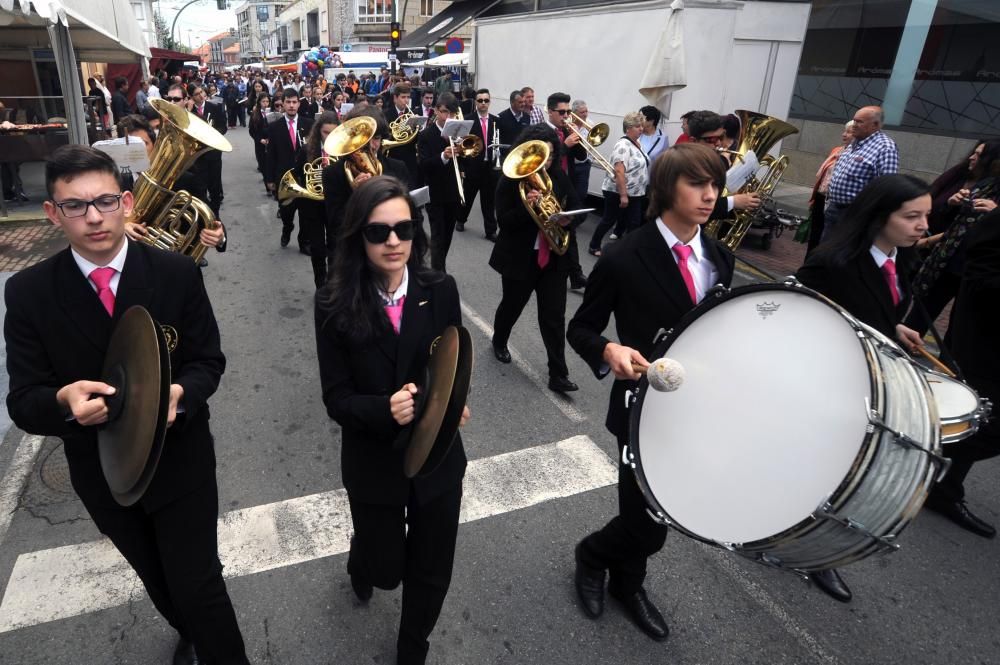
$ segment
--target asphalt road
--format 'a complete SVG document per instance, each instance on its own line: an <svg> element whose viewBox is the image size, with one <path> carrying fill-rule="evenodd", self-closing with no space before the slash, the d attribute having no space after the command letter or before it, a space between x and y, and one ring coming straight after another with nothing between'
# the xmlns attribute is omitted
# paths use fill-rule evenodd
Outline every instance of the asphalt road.
<svg viewBox="0 0 1000 665"><path fill-rule="evenodd" d="M1000 663L996 600L1000 595L998 544L961 531L934 514L922 513L901 539L902 551L849 566L844 573L856 596L851 605L838 604L793 575L763 567L672 533L663 551L651 560L647 588L673 630L666 644L654 643L633 627L614 602L598 622L583 617L572 587L573 544L615 514L616 488L597 479L586 492L563 484L578 471L566 457L543 457L557 468L521 467L496 455L536 449L577 436L587 437L611 458L616 454L612 437L602 428L610 381L598 382L576 355L567 353L572 377L582 388L567 401L544 389L545 357L531 303L514 331L510 346L524 362L501 366L492 357L486 332L499 298L500 279L486 264L490 249L477 212L465 233L456 235L448 264L457 279L476 348L476 366L470 405L473 417L463 433L469 458L496 472L481 485L496 493L545 471L545 486L520 508L502 507L507 498L466 486L468 501L499 506L491 515L461 525L452 588L431 641L430 662L445 665L496 663L579 665L598 663L925 664ZM274 201L264 197L245 128L228 133L236 151L225 157L223 216L231 236L229 252L210 255L205 274L229 362L220 390L212 400L221 511L243 518L263 510L289 511L311 495L339 496L339 428L329 420L320 401L312 318L312 276L308 258L280 245ZM100 538L67 485L58 441L34 441L12 428L0 446L0 505L16 509L0 535L0 664L169 663L176 637L141 592L116 596L112 588L123 575L81 567L81 546ZM358 606L348 584L342 533L331 536L330 552L297 549L296 535L315 545L325 535L293 530L266 534L277 563L229 563L229 587L253 663L292 665L393 662L401 593L377 591L369 606ZM1000 491L993 479L999 467L993 462L978 466L967 483L972 508L988 521L1000 522ZM32 585L16 581L15 570L37 559L57 562ZM726 417L740 395L720 395L720 417ZM26 450L32 452L22 485L15 474ZM315 514L318 524L345 519L343 514ZM774 399L773 419L785 417L780 399ZM831 399L821 385L812 385L817 400ZM582 296L570 293L568 310L574 310ZM795 359L776 357L774 371ZM594 259L583 256L588 272Z"/></svg>

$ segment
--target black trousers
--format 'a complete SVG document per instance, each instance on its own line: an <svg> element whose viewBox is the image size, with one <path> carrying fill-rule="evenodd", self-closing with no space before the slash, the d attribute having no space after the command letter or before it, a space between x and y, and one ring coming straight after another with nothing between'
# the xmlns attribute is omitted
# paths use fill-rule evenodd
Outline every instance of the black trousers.
<svg viewBox="0 0 1000 665"><path fill-rule="evenodd" d="M205 155L210 158L206 160L200 173L205 179L205 183L208 194L208 204L215 214L217 218L220 218L220 210L224 196L222 182L222 165L221 152L214 155Z"/></svg>
<svg viewBox="0 0 1000 665"><path fill-rule="evenodd" d="M480 200L480 206L484 221L484 232L488 235L494 235L498 230L495 211L495 193L500 173L492 168L494 163L477 159L466 166L464 185L466 204L460 211L458 221L466 224L478 193Z"/></svg>
<svg viewBox="0 0 1000 665"><path fill-rule="evenodd" d="M630 595L642 587L646 574L647 558L661 549L666 539L667 527L654 522L646 511L647 507L632 470L619 462L618 494L619 502L619 514L613 518L600 530L585 537L581 543L581 563L594 570L609 570L609 589L623 595ZM628 437L623 436L618 439L619 461Z"/></svg>
<svg viewBox="0 0 1000 665"><path fill-rule="evenodd" d="M933 489L931 495L932 500L955 501L963 501L965 495L964 482L974 463L1000 455L1000 420L994 417L982 425L975 435L963 441L945 445L943 453L953 462L944 477ZM968 384L978 392L980 397L988 399L997 404L1000 399L1000 390L997 390L996 377L979 380L975 375L967 376Z"/></svg>
<svg viewBox="0 0 1000 665"><path fill-rule="evenodd" d="M446 258L451 245L455 227L461 211L461 205L457 200L453 202L438 203L432 202L427 204L426 208L431 232L431 267L435 270L446 272Z"/></svg>
<svg viewBox="0 0 1000 665"><path fill-rule="evenodd" d="M961 283L961 276L945 269L940 272L937 278L928 291L921 299L923 310L916 306L912 308L904 323L922 335L926 333L948 303L955 298L958 294Z"/></svg>
<svg viewBox="0 0 1000 665"><path fill-rule="evenodd" d="M298 203L294 202L287 205L279 205L279 214L282 224L282 232L290 235L295 226L294 221L295 215L298 208ZM298 233L296 237L297 242L300 248L307 246L307 241L301 218L300 219Z"/></svg>
<svg viewBox="0 0 1000 665"><path fill-rule="evenodd" d="M299 200L298 205L300 228L310 246L310 257L313 269L315 286L319 288L325 284L329 267L332 262L334 246L334 233L322 202L307 200Z"/></svg>
<svg viewBox="0 0 1000 665"><path fill-rule="evenodd" d="M200 489L148 514L139 504L130 507L104 506L86 506L99 530L108 537L137 573L155 607L181 636L194 644L199 656L204 662L215 665L241 665L249 663L232 604L227 592L218 555L217 531L218 503L217 485L214 478Z"/></svg>
<svg viewBox="0 0 1000 665"><path fill-rule="evenodd" d="M493 344L499 347L507 346L513 328L534 291L536 295L539 327L548 358L549 377L568 377L568 369L565 357L565 319L567 274L556 269L553 261L544 269L533 268L530 274L516 277L502 276L502 297L495 314Z"/></svg>
<svg viewBox="0 0 1000 665"><path fill-rule="evenodd" d="M619 202L620 198L617 192L604 191L604 209L602 219L593 233L590 243L590 250L600 250L602 241L606 233L614 227L616 235L620 236L638 228L640 223L640 213L641 197L629 197L627 208L621 208Z"/></svg>
<svg viewBox="0 0 1000 665"><path fill-rule="evenodd" d="M406 507L363 503L349 498L352 520L355 534L348 560L348 572L353 576L358 576L381 589L394 589L402 582L402 607L397 646L397 663L401 665L424 664L429 647L428 639L437 621L451 582L462 493L461 484L422 505L412 493Z"/></svg>
<svg viewBox="0 0 1000 665"><path fill-rule="evenodd" d="M826 198L824 194L816 192L814 196L813 203L810 209L810 222L809 235L807 245L807 256L818 246L822 237L825 225L825 212Z"/></svg>
<svg viewBox="0 0 1000 665"><path fill-rule="evenodd" d="M255 140L254 146L257 165L257 169L263 176L266 162L266 145L262 144L259 140Z"/></svg>

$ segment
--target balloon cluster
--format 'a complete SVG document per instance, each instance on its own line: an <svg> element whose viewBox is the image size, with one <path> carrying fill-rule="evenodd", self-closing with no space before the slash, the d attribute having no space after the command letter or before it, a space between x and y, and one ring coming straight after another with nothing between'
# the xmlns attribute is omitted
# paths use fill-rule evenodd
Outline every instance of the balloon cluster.
<svg viewBox="0 0 1000 665"><path fill-rule="evenodd" d="M303 73L321 70L325 67L330 67L337 66L335 63L340 60L339 55L326 46L313 47L313 48L305 54L304 59L302 63Z"/></svg>

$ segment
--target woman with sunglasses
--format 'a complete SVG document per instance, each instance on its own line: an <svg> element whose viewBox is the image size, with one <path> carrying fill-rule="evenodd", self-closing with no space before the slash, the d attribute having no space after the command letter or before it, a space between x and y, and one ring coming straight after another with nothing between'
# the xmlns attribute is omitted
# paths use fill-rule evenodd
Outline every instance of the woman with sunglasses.
<svg viewBox="0 0 1000 665"><path fill-rule="evenodd" d="M461 324L459 297L454 278L426 268L426 237L415 220L419 213L401 180L381 175L361 183L347 204L329 283L317 293L315 311L318 358L323 399L328 415L342 427L341 473L350 506L354 531L347 563L352 589L361 603L370 600L374 587L390 590L402 583L402 610L397 643L397 664L424 664L429 647L428 638L438 618L451 580L466 458L460 434L436 471L409 480L403 473L404 454L415 416L415 400L428 362L431 345L447 326ZM464 425L470 415L466 406L461 421Z"/></svg>

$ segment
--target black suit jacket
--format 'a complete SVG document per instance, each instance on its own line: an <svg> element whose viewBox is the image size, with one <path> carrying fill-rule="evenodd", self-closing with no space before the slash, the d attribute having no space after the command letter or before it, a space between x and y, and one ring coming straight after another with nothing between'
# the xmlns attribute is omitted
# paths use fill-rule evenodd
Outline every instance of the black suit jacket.
<svg viewBox="0 0 1000 665"><path fill-rule="evenodd" d="M215 470L214 444L209 428L208 398L216 391L225 366L217 324L197 265L187 257L130 241L116 296L114 316L109 318L91 285L79 269L68 249L11 277L6 286L7 312L4 329L11 389L7 399L8 412L19 428L31 433L62 438L74 488L87 507L116 506L103 476L98 456L96 428L82 426L68 418L54 397L59 388L79 380L100 380L103 361L115 324L131 305L144 305L158 323L172 326L178 332L178 344L170 356L173 382L184 387L183 405L185 410L168 430L158 470L140 504L150 511L190 492L213 478Z"/></svg>
<svg viewBox="0 0 1000 665"><path fill-rule="evenodd" d="M897 275L902 291L902 297L898 306L893 306L889 287L883 274L868 251L843 266L838 265L822 252L813 252L796 274L796 278L804 285L823 294L844 308L852 315L892 339L896 340L896 329L909 305L911 292L909 285L913 255L911 251L900 249L897 254Z"/></svg>
<svg viewBox="0 0 1000 665"><path fill-rule="evenodd" d="M323 401L329 414L342 428L341 466L344 486L353 500L377 504L406 505L411 488L422 503L448 491L460 483L467 465L460 434L438 469L426 478L407 479L403 473L403 461L410 428L399 426L391 416L389 397L410 381L422 387L431 343L449 325L461 325L458 290L451 275L436 284L422 285L411 271L399 336L389 330L374 339L362 342L350 340L336 331L332 322L328 322L322 301L326 296L326 288L317 292L316 323L317 346Z"/></svg>
<svg viewBox="0 0 1000 665"><path fill-rule="evenodd" d="M307 101L301 102L298 113L301 116L305 118L313 119L321 110L318 103L310 99Z"/></svg>
<svg viewBox="0 0 1000 665"><path fill-rule="evenodd" d="M487 146L492 142L495 129L497 128L498 116L491 114L488 115L487 128L487 135L483 137L482 126L478 113L474 113L465 118L474 122L470 133L480 138L483 142L484 147L483 152L484 153L473 159L463 160L467 163L474 162L473 166L477 166L482 168L487 164L491 170L495 162L495 152Z"/></svg>
<svg viewBox="0 0 1000 665"><path fill-rule="evenodd" d="M408 179L405 181L411 190L416 189L421 186L422 181L417 156L417 146L418 138L407 144L393 148L387 153L393 158L405 164L408 174ZM400 116L391 100L386 107L385 118L390 123L396 120Z"/></svg>
<svg viewBox="0 0 1000 665"><path fill-rule="evenodd" d="M520 132L524 129L524 125L520 124L509 108L500 113L497 117L497 121L500 129L500 138L502 144L511 145L515 142ZM502 149L502 156L506 157L510 149Z"/></svg>
<svg viewBox="0 0 1000 665"><path fill-rule="evenodd" d="M970 384L984 397L992 399L995 405L1000 399L1000 352L997 345L997 332L1000 328L1000 222L1000 211L983 216L970 230L967 244L964 274L951 318L949 333L952 351Z"/></svg>
<svg viewBox="0 0 1000 665"><path fill-rule="evenodd" d="M613 313L620 344L634 348L648 359L653 350L654 337L660 329L669 329L694 307L670 249L655 223L649 223L630 233L606 250L589 277L582 304L568 325L567 338L572 347L588 364L599 379L607 373L602 356L606 345L611 341L603 334ZM617 437L624 436L628 430L628 413L624 396L626 389L634 390L639 382L614 380L605 426ZM701 237L707 256L715 266L720 284L730 286L736 258L726 247L702 233Z"/></svg>
<svg viewBox="0 0 1000 665"><path fill-rule="evenodd" d="M199 116L196 106L192 108L192 113L211 125L217 131L221 134L225 134L228 130L228 125L227 116L223 105L214 103L207 100L204 105L204 116Z"/></svg>
<svg viewBox="0 0 1000 665"><path fill-rule="evenodd" d="M268 124L267 133L268 140L265 173L265 182L277 184L285 172L295 167L298 160L299 152L304 150L308 135L312 125L312 119L298 117L296 127L297 139L297 147L293 148L289 134L287 118L283 115Z"/></svg>
<svg viewBox="0 0 1000 665"><path fill-rule="evenodd" d="M488 264L503 276L514 278L520 277L527 278L537 269L537 252L534 248L539 228L522 202L519 191L520 180L513 180L502 175L497 187L495 200L499 233ZM574 188L565 173L556 166L549 173L553 186L553 191L563 210L573 210L579 207ZM573 264L569 252L561 256L551 251L550 260L559 272L569 272Z"/></svg>
<svg viewBox="0 0 1000 665"><path fill-rule="evenodd" d="M436 123L432 121L417 137L419 166L424 177L424 182L429 188L430 200L432 204L457 204L459 200L457 183L451 159L444 163L441 158L441 154L450 143L441 136L441 132Z"/></svg>

